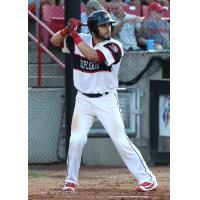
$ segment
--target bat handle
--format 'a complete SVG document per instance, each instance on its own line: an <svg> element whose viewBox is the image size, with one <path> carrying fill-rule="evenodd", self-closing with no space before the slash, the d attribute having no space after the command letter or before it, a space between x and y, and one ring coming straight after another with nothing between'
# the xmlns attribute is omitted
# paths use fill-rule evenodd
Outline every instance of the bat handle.
<svg viewBox="0 0 200 200"><path fill-rule="evenodd" d="M87 24L85 24L81 23L81 26L87 26Z"/></svg>
<svg viewBox="0 0 200 200"><path fill-rule="evenodd" d="M80 26L87 26L87 24L81 23ZM67 22L70 22L68 19Z"/></svg>

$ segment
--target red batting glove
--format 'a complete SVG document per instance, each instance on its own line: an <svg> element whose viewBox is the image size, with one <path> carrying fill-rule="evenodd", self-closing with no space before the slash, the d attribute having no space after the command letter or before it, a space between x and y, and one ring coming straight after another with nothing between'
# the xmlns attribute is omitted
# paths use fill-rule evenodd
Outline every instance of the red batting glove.
<svg viewBox="0 0 200 200"><path fill-rule="evenodd" d="M80 36L78 35L77 30L81 23L80 20L74 18L70 18L68 21L70 22L69 26L70 34L71 35L73 40L76 45L77 45L82 42L82 40Z"/></svg>
<svg viewBox="0 0 200 200"><path fill-rule="evenodd" d="M69 24L69 25L62 30L61 29L60 34L63 38L64 37L68 34L71 35L73 40L76 45L78 45L81 41L82 43L82 40L80 36L78 35L77 30L81 23L80 20L73 18L72 18L68 20Z"/></svg>
<svg viewBox="0 0 200 200"><path fill-rule="evenodd" d="M63 38L64 37L68 34L71 32L70 31L69 26L65 27L62 31L61 29L60 34Z"/></svg>
<svg viewBox="0 0 200 200"><path fill-rule="evenodd" d="M77 30L81 23L81 21L75 18L71 18L67 21L70 22L69 27L70 31L77 31Z"/></svg>
<svg viewBox="0 0 200 200"><path fill-rule="evenodd" d="M76 45L77 45L83 41L81 37L78 35L77 31L71 31L70 35L71 35L73 40Z"/></svg>
<svg viewBox="0 0 200 200"><path fill-rule="evenodd" d="M62 30L61 29L60 34L62 37L66 37L65 36L73 31L77 31L77 30L81 23L80 20L73 18L71 18L68 20L69 24L69 25Z"/></svg>

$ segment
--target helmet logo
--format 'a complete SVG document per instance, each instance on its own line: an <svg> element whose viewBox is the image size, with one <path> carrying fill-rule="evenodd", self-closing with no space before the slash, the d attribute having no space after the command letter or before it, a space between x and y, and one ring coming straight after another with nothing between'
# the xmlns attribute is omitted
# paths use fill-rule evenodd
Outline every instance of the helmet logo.
<svg viewBox="0 0 200 200"><path fill-rule="evenodd" d="M99 16L98 18L99 20L109 18L109 15L107 13L102 16Z"/></svg>
<svg viewBox="0 0 200 200"><path fill-rule="evenodd" d="M110 46L109 44L110 49L114 50L112 51L116 53L119 51L117 46L115 44L111 44Z"/></svg>
<svg viewBox="0 0 200 200"><path fill-rule="evenodd" d="M106 14L102 17L104 18L108 18L109 17L108 14Z"/></svg>

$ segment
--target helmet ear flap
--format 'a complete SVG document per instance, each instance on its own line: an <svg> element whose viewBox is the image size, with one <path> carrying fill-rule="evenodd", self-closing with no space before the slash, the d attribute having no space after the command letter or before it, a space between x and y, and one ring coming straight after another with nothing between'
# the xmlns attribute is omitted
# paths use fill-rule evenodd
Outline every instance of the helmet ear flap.
<svg viewBox="0 0 200 200"><path fill-rule="evenodd" d="M90 19L92 20L89 20L88 27L92 35L94 35L98 34L97 23L94 19Z"/></svg>
<svg viewBox="0 0 200 200"><path fill-rule="evenodd" d="M94 36L98 36L98 32L99 33L97 28L93 28L92 31L90 28L90 33Z"/></svg>
<svg viewBox="0 0 200 200"><path fill-rule="evenodd" d="M94 27L93 30L94 35L98 35L98 28L96 27Z"/></svg>

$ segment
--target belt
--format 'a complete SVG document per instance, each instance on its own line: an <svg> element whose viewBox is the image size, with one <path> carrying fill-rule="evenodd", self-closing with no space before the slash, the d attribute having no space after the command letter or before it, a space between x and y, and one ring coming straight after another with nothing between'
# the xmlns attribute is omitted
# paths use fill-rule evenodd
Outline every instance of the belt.
<svg viewBox="0 0 200 200"><path fill-rule="evenodd" d="M106 92L102 94L98 93L94 94L95 93L81 93L84 95L91 98L97 98L102 96L105 95L109 94L109 92Z"/></svg>

